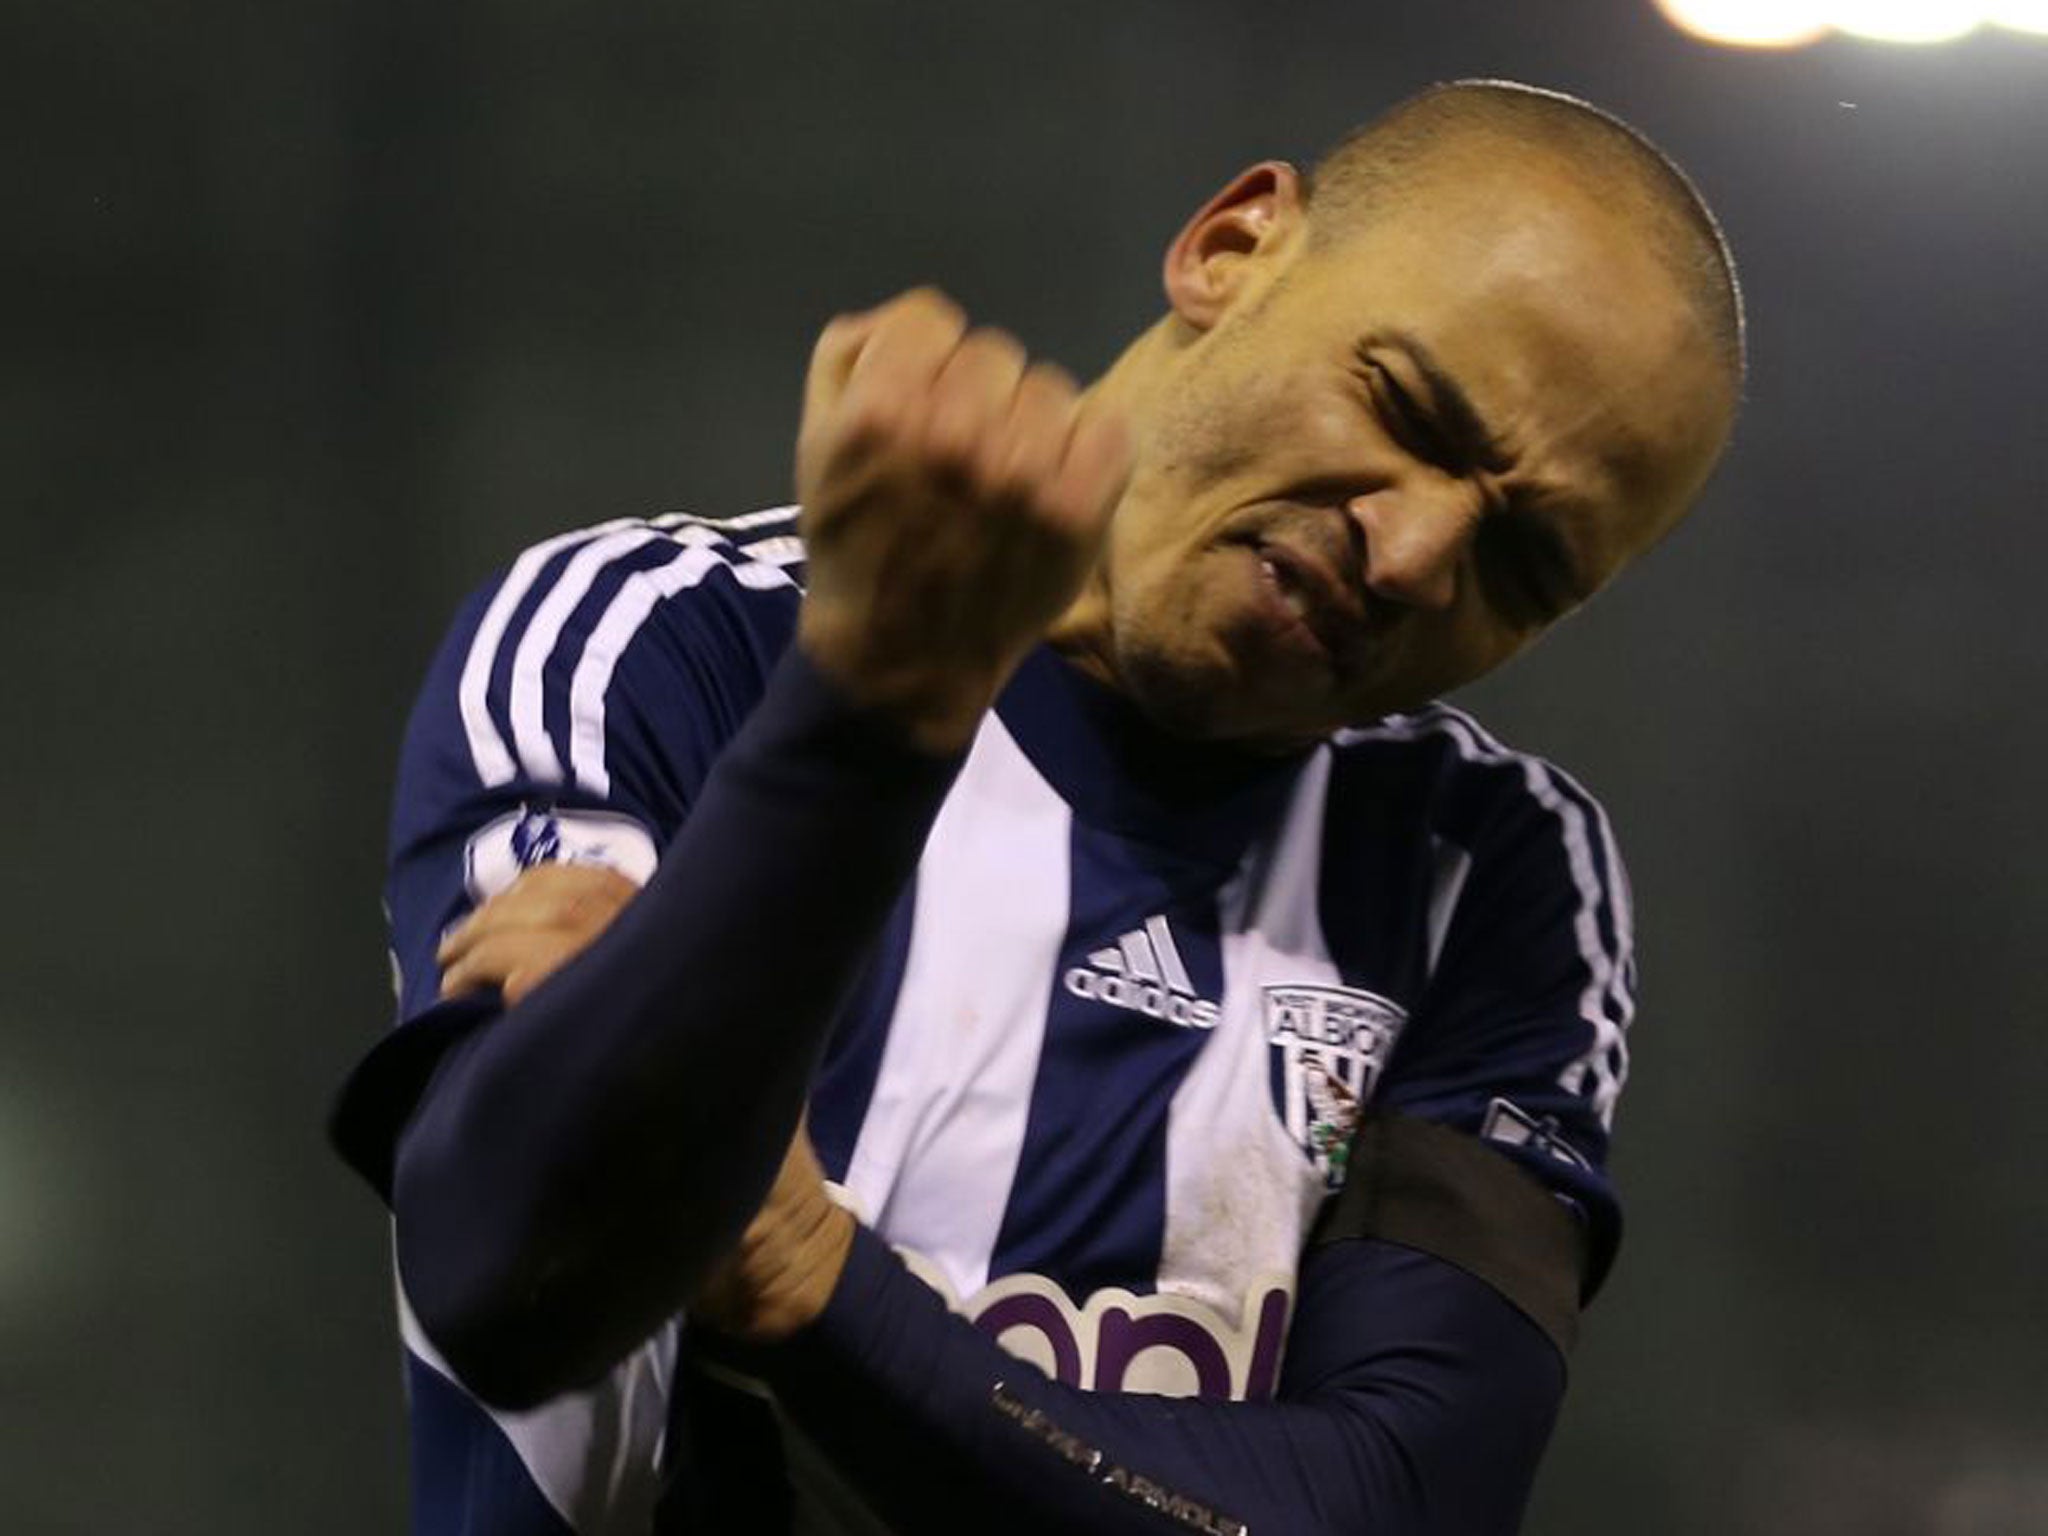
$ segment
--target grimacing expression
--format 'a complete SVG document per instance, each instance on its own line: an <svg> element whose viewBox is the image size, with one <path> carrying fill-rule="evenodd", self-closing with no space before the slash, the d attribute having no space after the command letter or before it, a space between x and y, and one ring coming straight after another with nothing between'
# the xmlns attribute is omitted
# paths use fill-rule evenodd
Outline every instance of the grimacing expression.
<svg viewBox="0 0 2048 1536"><path fill-rule="evenodd" d="M1229 258L1227 303L1175 353L1138 424L1137 467L1112 527L1102 568L1114 675L1156 718L1189 735L1282 747L1418 706L1500 665L1594 593L1676 522L1710 469L1732 416L1732 389L1700 322L1631 219L1562 171L1542 165L1502 166L1451 179L1331 242L1313 241L1290 174L1280 179L1253 249Z"/></svg>

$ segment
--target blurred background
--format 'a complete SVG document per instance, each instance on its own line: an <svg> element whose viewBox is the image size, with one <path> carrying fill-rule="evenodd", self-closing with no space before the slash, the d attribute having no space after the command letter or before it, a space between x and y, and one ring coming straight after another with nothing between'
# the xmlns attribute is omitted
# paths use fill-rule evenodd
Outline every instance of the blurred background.
<svg viewBox="0 0 2048 1536"><path fill-rule="evenodd" d="M1080 372L1098 369L1158 311L1157 258L1184 215L1241 164L1271 153L1305 159L1373 110L1437 78L1500 73L1582 93L1639 122L1695 172L1742 255L1754 328L1753 396L1736 445L1694 522L1595 607L1466 701L1509 739L1557 756L1607 798L1636 875L1646 996L1616 1155L1633 1217L1619 1272L1594 1314L1531 1531L1995 1536L2048 1531L2048 992L2042 567L2048 560L2048 40L1996 29L1917 49L1838 34L1779 52L1722 48L1685 35L1648 1L1038 0L1038 4L323 1L187 8L79 0L15 13L0 32L5 343L0 348L1 803L12 806L0 910L0 1529L29 1536L399 1532L406 1476L384 1215L323 1148L327 1097L388 1018L378 890L392 751L423 662L457 599L530 539L620 514L743 511L782 499L809 339L828 314L931 280Z"/></svg>

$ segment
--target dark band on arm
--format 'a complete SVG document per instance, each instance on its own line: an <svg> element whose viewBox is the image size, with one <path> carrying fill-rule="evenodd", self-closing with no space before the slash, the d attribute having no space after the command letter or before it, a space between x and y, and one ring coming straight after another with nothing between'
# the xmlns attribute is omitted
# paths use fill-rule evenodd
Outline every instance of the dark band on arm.
<svg viewBox="0 0 2048 1536"><path fill-rule="evenodd" d="M1473 1136L1416 1118L1376 1115L1361 1122L1352 1142L1345 1186L1327 1206L1310 1240L1314 1244L1367 1236L1412 1248L1452 1263L1485 1282L1533 1322L1567 1355L1576 1337L1585 1254L1579 1226L1571 1211L1529 1174Z"/></svg>

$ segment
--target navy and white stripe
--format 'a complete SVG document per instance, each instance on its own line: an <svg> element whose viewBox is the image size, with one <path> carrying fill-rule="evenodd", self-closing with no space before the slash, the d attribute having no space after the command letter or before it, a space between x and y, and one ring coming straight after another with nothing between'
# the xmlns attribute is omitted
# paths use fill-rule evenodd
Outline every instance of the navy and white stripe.
<svg viewBox="0 0 2048 1536"><path fill-rule="evenodd" d="M1293 761L1242 760L1160 736L1127 705L1042 650L1029 659L982 727L867 974L848 1002L814 1085L809 1124L827 1170L862 1216L1004 1346L1076 1384L1244 1397L1271 1392L1301 1244L1340 1168L1312 1143L1330 1121L1337 1049L1290 1034L1289 1018L1368 1020L1348 1062L1363 1099L1467 1129L1517 1128L1503 1148L1586 1214L1599 1272L1614 1241L1616 1204L1602 1168L1635 1005L1630 900L1606 818L1582 788L1547 763L1509 750L1462 713L1438 706L1340 736ZM684 516L603 524L535 546L466 611L416 710L402 767L390 901L409 1017L432 1008L432 941L475 896L459 872L469 843L526 817L626 816L665 846L793 634L803 568L792 507L719 523ZM414 1328L406 1333L426 1393L417 1409L422 1487L454 1488L463 1435L474 1466L513 1467L559 1531L647 1531L676 1342L672 1327L595 1390L521 1417L462 1412L456 1385ZM803 943L802 892L792 892L788 943Z"/></svg>
<svg viewBox="0 0 2048 1536"><path fill-rule="evenodd" d="M619 660L660 603L724 570L743 587L758 590L798 586L787 568L801 561L801 544L793 538L796 508L784 507L720 523L678 514L648 521L617 520L543 542L520 556L498 587L468 647L459 685L462 721L481 785L502 786L520 775L543 785L564 781L563 755L547 720L549 688L561 689L551 669L567 671L568 774L579 788L601 798L611 789L604 744L606 697Z"/></svg>
<svg viewBox="0 0 2048 1536"><path fill-rule="evenodd" d="M884 1233L908 1242L940 1269L956 1296L972 1295L986 1283L1024 1140L1070 892L1067 815L997 719L982 732L930 837L920 867L903 976L886 1031L879 1032L880 1063L842 1183L861 1212ZM845 1112L828 1098L813 1111L828 1117Z"/></svg>
<svg viewBox="0 0 2048 1536"><path fill-rule="evenodd" d="M1440 703L1416 714L1394 718L1368 730L1345 732L1338 739L1347 744L1377 740L1422 741L1434 736L1447 740L1464 762L1508 771L1519 777L1530 799L1556 821L1558 838L1576 896L1571 932L1586 975L1578 1012L1591 1031L1590 1042L1559 1071L1558 1083L1570 1092L1588 1094L1593 1114L1609 1130L1629 1070L1626 1034L1636 1008L1632 900L1606 813L1581 786L1552 764L1502 745L1465 712ZM1456 896L1445 899L1443 885L1461 885L1470 860L1453 853L1431 898L1432 969Z"/></svg>

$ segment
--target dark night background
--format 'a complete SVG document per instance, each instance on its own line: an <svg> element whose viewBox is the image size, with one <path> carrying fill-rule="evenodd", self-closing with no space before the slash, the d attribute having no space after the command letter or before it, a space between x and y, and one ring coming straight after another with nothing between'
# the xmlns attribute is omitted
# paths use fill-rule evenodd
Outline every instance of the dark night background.
<svg viewBox="0 0 2048 1536"><path fill-rule="evenodd" d="M4 23L0 593L8 850L0 926L0 1529L29 1536L399 1532L404 1440L383 1215L322 1147L326 1097L388 1017L378 893L390 760L418 671L456 600L525 542L558 529L649 510L743 511L781 499L809 338L829 314L931 280L1077 370L1094 371L1158 311L1157 256L1184 215L1240 165L1270 152L1305 158L1377 107L1437 77L1502 73L1584 93L1638 121L1694 170L1744 258L1755 345L1749 414L1695 521L1609 596L1467 701L1510 740L1556 755L1607 798L1635 871L1646 994L1617 1156L1633 1219L1618 1276L1594 1314L1530 1531L1995 1536L2048 1530L2048 1199L2040 1186L2048 1067L2041 568L2048 557L2047 351L2037 302L2048 237L2048 42L1994 33L1933 50L1835 40L1795 54L1742 54L1684 40L1642 0L1401 4L1162 0L994 4L307 3L186 8L73 0Z"/></svg>

